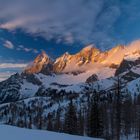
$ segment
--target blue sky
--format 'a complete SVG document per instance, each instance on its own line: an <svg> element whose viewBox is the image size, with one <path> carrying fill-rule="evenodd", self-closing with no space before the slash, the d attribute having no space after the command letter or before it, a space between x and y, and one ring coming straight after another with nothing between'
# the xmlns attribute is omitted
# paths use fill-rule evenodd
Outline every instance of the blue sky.
<svg viewBox="0 0 140 140"><path fill-rule="evenodd" d="M21 71L25 65L31 61L44 49L51 58L55 58L60 55L67 51L71 53L75 53L81 49L86 45L91 44L95 44L97 48L102 50L106 50L111 48L118 44L127 44L131 42L140 38L140 0L68 0L15 0L9 1L11 0L0 0L0 10L1 8L0 17L0 74L2 78L13 73L17 71ZM15 65L15 67L7 67L11 64Z"/></svg>

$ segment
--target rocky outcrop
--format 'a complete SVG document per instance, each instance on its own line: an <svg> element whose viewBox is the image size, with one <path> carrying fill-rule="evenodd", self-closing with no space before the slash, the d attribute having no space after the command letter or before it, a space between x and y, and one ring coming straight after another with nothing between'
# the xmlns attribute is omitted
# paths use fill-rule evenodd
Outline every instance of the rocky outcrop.
<svg viewBox="0 0 140 140"><path fill-rule="evenodd" d="M127 60L124 59L121 63L117 70L116 71L115 76L116 76L124 72L129 71L132 67L140 64L140 60L138 57L138 59L133 61Z"/></svg>
<svg viewBox="0 0 140 140"><path fill-rule="evenodd" d="M93 74L93 75L89 77L86 81L86 83L91 83L95 82L99 80L97 75L95 74Z"/></svg>
<svg viewBox="0 0 140 140"><path fill-rule="evenodd" d="M0 83L0 104L2 103L13 102L18 100L20 96L20 90L21 86L20 84L22 83L22 79L19 74L16 74L12 76L7 80Z"/></svg>

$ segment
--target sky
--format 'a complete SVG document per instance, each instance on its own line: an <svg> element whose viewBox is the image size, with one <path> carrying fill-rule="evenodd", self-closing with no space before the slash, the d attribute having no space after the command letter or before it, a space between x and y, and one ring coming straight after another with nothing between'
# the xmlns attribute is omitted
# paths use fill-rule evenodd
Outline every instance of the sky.
<svg viewBox="0 0 140 140"><path fill-rule="evenodd" d="M75 53L87 45L94 44L98 48L102 50L107 50L119 44L123 44L125 45L131 42L140 38L140 0L11 0L0 0L0 64L0 81L3 80L13 73L22 71L26 65L30 62L43 50L53 59L61 55L67 51L71 53Z"/></svg>

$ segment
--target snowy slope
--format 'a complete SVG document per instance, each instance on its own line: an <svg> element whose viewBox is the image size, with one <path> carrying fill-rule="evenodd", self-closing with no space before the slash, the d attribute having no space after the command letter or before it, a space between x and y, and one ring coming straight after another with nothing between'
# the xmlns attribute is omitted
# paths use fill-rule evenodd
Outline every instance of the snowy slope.
<svg viewBox="0 0 140 140"><path fill-rule="evenodd" d="M70 135L61 133L62 134L58 133L46 131L34 130L32 130L19 128L11 126L5 125L0 125L0 139L5 140L47 140L45 139L50 140L102 140L100 139L92 138L77 136Z"/></svg>
<svg viewBox="0 0 140 140"><path fill-rule="evenodd" d="M24 79L22 85L21 83L20 96L21 100L22 98L26 98L33 97L39 88L39 86L35 85L31 83L30 83Z"/></svg>
<svg viewBox="0 0 140 140"><path fill-rule="evenodd" d="M138 66L132 68L131 70L135 73L140 74L140 65L136 65Z"/></svg>
<svg viewBox="0 0 140 140"><path fill-rule="evenodd" d="M139 94L140 92L140 78L137 79L130 82L126 85L126 88L129 93L131 93L132 97L134 97L134 96Z"/></svg>
<svg viewBox="0 0 140 140"><path fill-rule="evenodd" d="M95 74L97 75L99 80L108 78L114 76L115 70L107 67L101 67L100 65L100 71L97 67L97 70L95 65L95 68L94 68L90 70L88 70L82 73L76 75L69 73L71 74L64 74L54 75L56 74L52 75L46 75L48 76L41 74L36 74L37 78L39 78L42 83L43 83L47 86L51 84L52 83L58 83L64 85L70 85L74 84L85 83L87 79L88 78L92 75Z"/></svg>

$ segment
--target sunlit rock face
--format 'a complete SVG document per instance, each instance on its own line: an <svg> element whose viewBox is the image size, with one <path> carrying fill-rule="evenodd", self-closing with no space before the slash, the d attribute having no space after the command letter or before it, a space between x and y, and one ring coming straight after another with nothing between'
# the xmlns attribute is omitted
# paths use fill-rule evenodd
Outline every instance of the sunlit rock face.
<svg viewBox="0 0 140 140"><path fill-rule="evenodd" d="M68 72L77 70L78 68L90 63L94 63L95 61L95 56L97 56L100 52L99 50L92 46L88 46L86 47L76 54L72 55L71 55L67 53L66 53L57 59L56 60L54 63L54 71L57 72Z"/></svg>
<svg viewBox="0 0 140 140"><path fill-rule="evenodd" d="M25 70L24 73L27 74L31 74L42 73L46 75L49 75L53 73L58 74L66 73L77 74L85 73L85 72L92 75L93 74L101 75L101 78L104 75L111 76L112 76L116 73L122 69L121 66L124 62L128 61L132 61L136 59L136 62L133 62L137 64L139 62L138 59L140 56L140 47L136 47L135 43L128 46L119 45L115 47L110 50L103 52L97 49L95 46L91 45L87 46L84 48L79 52L75 54L70 54L67 52L65 53L61 56L56 59L57 60L52 61L45 52L43 52L39 55L36 58ZM133 63L132 62L128 62L131 63Z"/></svg>
<svg viewBox="0 0 140 140"><path fill-rule="evenodd" d="M51 70L51 66L52 62L46 53L44 51L39 55L38 55L34 61L30 65L29 64L25 70L25 73L29 74L38 73L42 71L42 72L47 73L47 68L48 70L48 74ZM44 70L45 68L45 72Z"/></svg>

